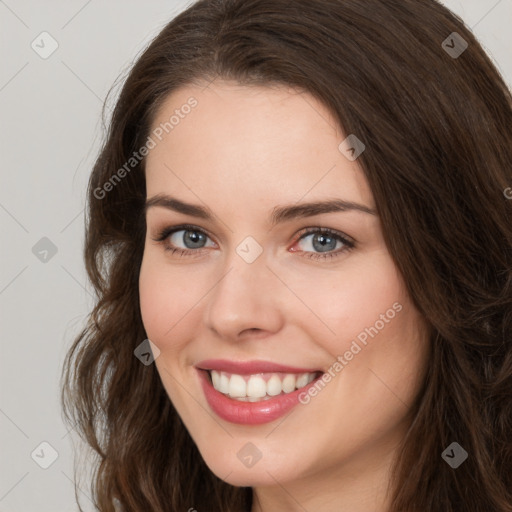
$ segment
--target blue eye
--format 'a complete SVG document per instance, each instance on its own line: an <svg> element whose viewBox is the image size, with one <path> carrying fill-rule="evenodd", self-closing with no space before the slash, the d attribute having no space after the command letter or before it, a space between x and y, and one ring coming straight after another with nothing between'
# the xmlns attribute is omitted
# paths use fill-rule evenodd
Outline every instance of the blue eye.
<svg viewBox="0 0 512 512"><path fill-rule="evenodd" d="M354 242L338 231L327 228L314 227L316 228L307 228L306 232L302 234L296 244L298 244L309 237L311 239L305 244L306 248L301 251L306 253L306 257L314 259L325 259L335 257L355 247ZM311 252L306 249L312 249L319 252ZM338 250L334 249L338 246Z"/></svg>
<svg viewBox="0 0 512 512"><path fill-rule="evenodd" d="M293 250L292 252L300 252L305 254L305 257L315 259L325 259L335 257L355 247L355 243L345 235L340 232L328 228L314 227L303 230L300 237L297 240L294 245L298 245L309 237L311 238L300 251ZM215 246L212 242L207 246L207 242L210 237L201 229L192 225L180 225L182 226L168 227L163 229L154 240L163 244L165 250L170 252L179 256L200 256L203 248ZM184 247L176 246L183 243Z"/></svg>
<svg viewBox="0 0 512 512"><path fill-rule="evenodd" d="M176 243L180 241L184 243L187 249L197 249L205 247L205 242L208 237L203 232L190 230L179 230L174 232L170 236L170 241L172 245L176 245ZM183 233L182 236L178 234Z"/></svg>
<svg viewBox="0 0 512 512"><path fill-rule="evenodd" d="M177 253L180 255L186 255L192 252L201 252L196 250L206 247L205 242L209 237L205 232L194 226L184 225L171 228L164 228L157 236L156 241L164 243L165 250L170 251L172 254ZM185 248L175 247L179 243L185 244Z"/></svg>

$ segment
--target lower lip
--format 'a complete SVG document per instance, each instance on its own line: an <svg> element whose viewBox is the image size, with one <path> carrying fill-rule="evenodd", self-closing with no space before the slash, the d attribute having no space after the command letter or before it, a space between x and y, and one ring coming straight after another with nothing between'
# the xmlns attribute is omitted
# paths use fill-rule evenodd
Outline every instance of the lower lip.
<svg viewBox="0 0 512 512"><path fill-rule="evenodd" d="M212 410L221 418L232 423L248 425L255 425L267 423L277 419L284 415L299 403L299 395L305 392L316 383L320 376L307 385L290 393L278 395L273 398L256 402L247 402L229 398L215 389L210 381L207 370L198 370L200 377L203 390L207 401Z"/></svg>

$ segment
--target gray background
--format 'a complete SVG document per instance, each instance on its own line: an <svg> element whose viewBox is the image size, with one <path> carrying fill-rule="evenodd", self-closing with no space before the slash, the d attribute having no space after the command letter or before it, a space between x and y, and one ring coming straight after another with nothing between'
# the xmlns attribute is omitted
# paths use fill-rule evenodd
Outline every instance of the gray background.
<svg viewBox="0 0 512 512"><path fill-rule="evenodd" d="M0 191L0 222L2 233L0 276L1 339L0 374L0 512L60 512L77 510L73 486L73 446L78 440L61 419L59 381L64 354L83 324L93 302L82 261L83 217L86 183L102 138L101 107L109 89L128 68L139 53L169 20L190 2L179 1L74 0L70 1L0 0L1 67L0 72L1 145L2 185ZM512 0L444 0L444 4L462 17L489 53L508 83L512 84L512 37L510 31ZM93 510L89 495L89 482L84 472L79 497L85 510ZM39 52L49 51L52 43L48 36L38 36L46 30L58 44L57 50L44 60L30 45L36 45ZM112 106L116 96L115 92L108 103Z"/></svg>

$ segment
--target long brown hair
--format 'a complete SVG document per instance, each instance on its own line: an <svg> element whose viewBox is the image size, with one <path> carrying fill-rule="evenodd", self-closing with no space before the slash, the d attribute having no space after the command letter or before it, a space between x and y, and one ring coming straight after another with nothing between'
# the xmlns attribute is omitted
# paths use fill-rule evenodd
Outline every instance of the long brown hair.
<svg viewBox="0 0 512 512"><path fill-rule="evenodd" d="M391 481L393 490L391 512L512 512L512 199L512 98L506 84L470 30L446 8L432 0L199 0L171 21L140 56L127 77L112 115L104 144L90 177L84 254L88 274L98 298L87 325L67 353L63 371L62 401L65 417L98 456L91 492L100 511L113 512L116 498L125 511L187 511L239 512L251 509L252 489L231 487L210 472L166 394L154 364L145 366L134 355L134 349L146 338L139 308L138 279L145 238L145 158L125 164L147 141L155 114L169 94L179 87L221 78L249 85L286 84L314 95L328 107L346 134L354 133L367 147L358 160L372 190L389 252L407 285L410 297L431 328L431 355L425 380L412 410L413 420L397 458ZM468 459L455 470L440 455L454 441L468 452Z"/></svg>

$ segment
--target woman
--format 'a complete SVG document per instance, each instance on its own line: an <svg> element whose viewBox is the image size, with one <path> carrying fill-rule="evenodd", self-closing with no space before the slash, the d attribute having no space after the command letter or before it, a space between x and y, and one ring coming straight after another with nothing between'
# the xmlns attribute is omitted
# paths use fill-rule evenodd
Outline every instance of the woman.
<svg viewBox="0 0 512 512"><path fill-rule="evenodd" d="M473 511L512 511L512 365L511 314L512 225L511 220L512 102L509 90L469 29L436 1L280 0L200 0L169 23L134 64L117 101L107 139L90 178L85 254L87 270L99 296L89 322L69 352L64 369L63 402L66 414L99 457L93 492L100 511L207 511Z"/></svg>

